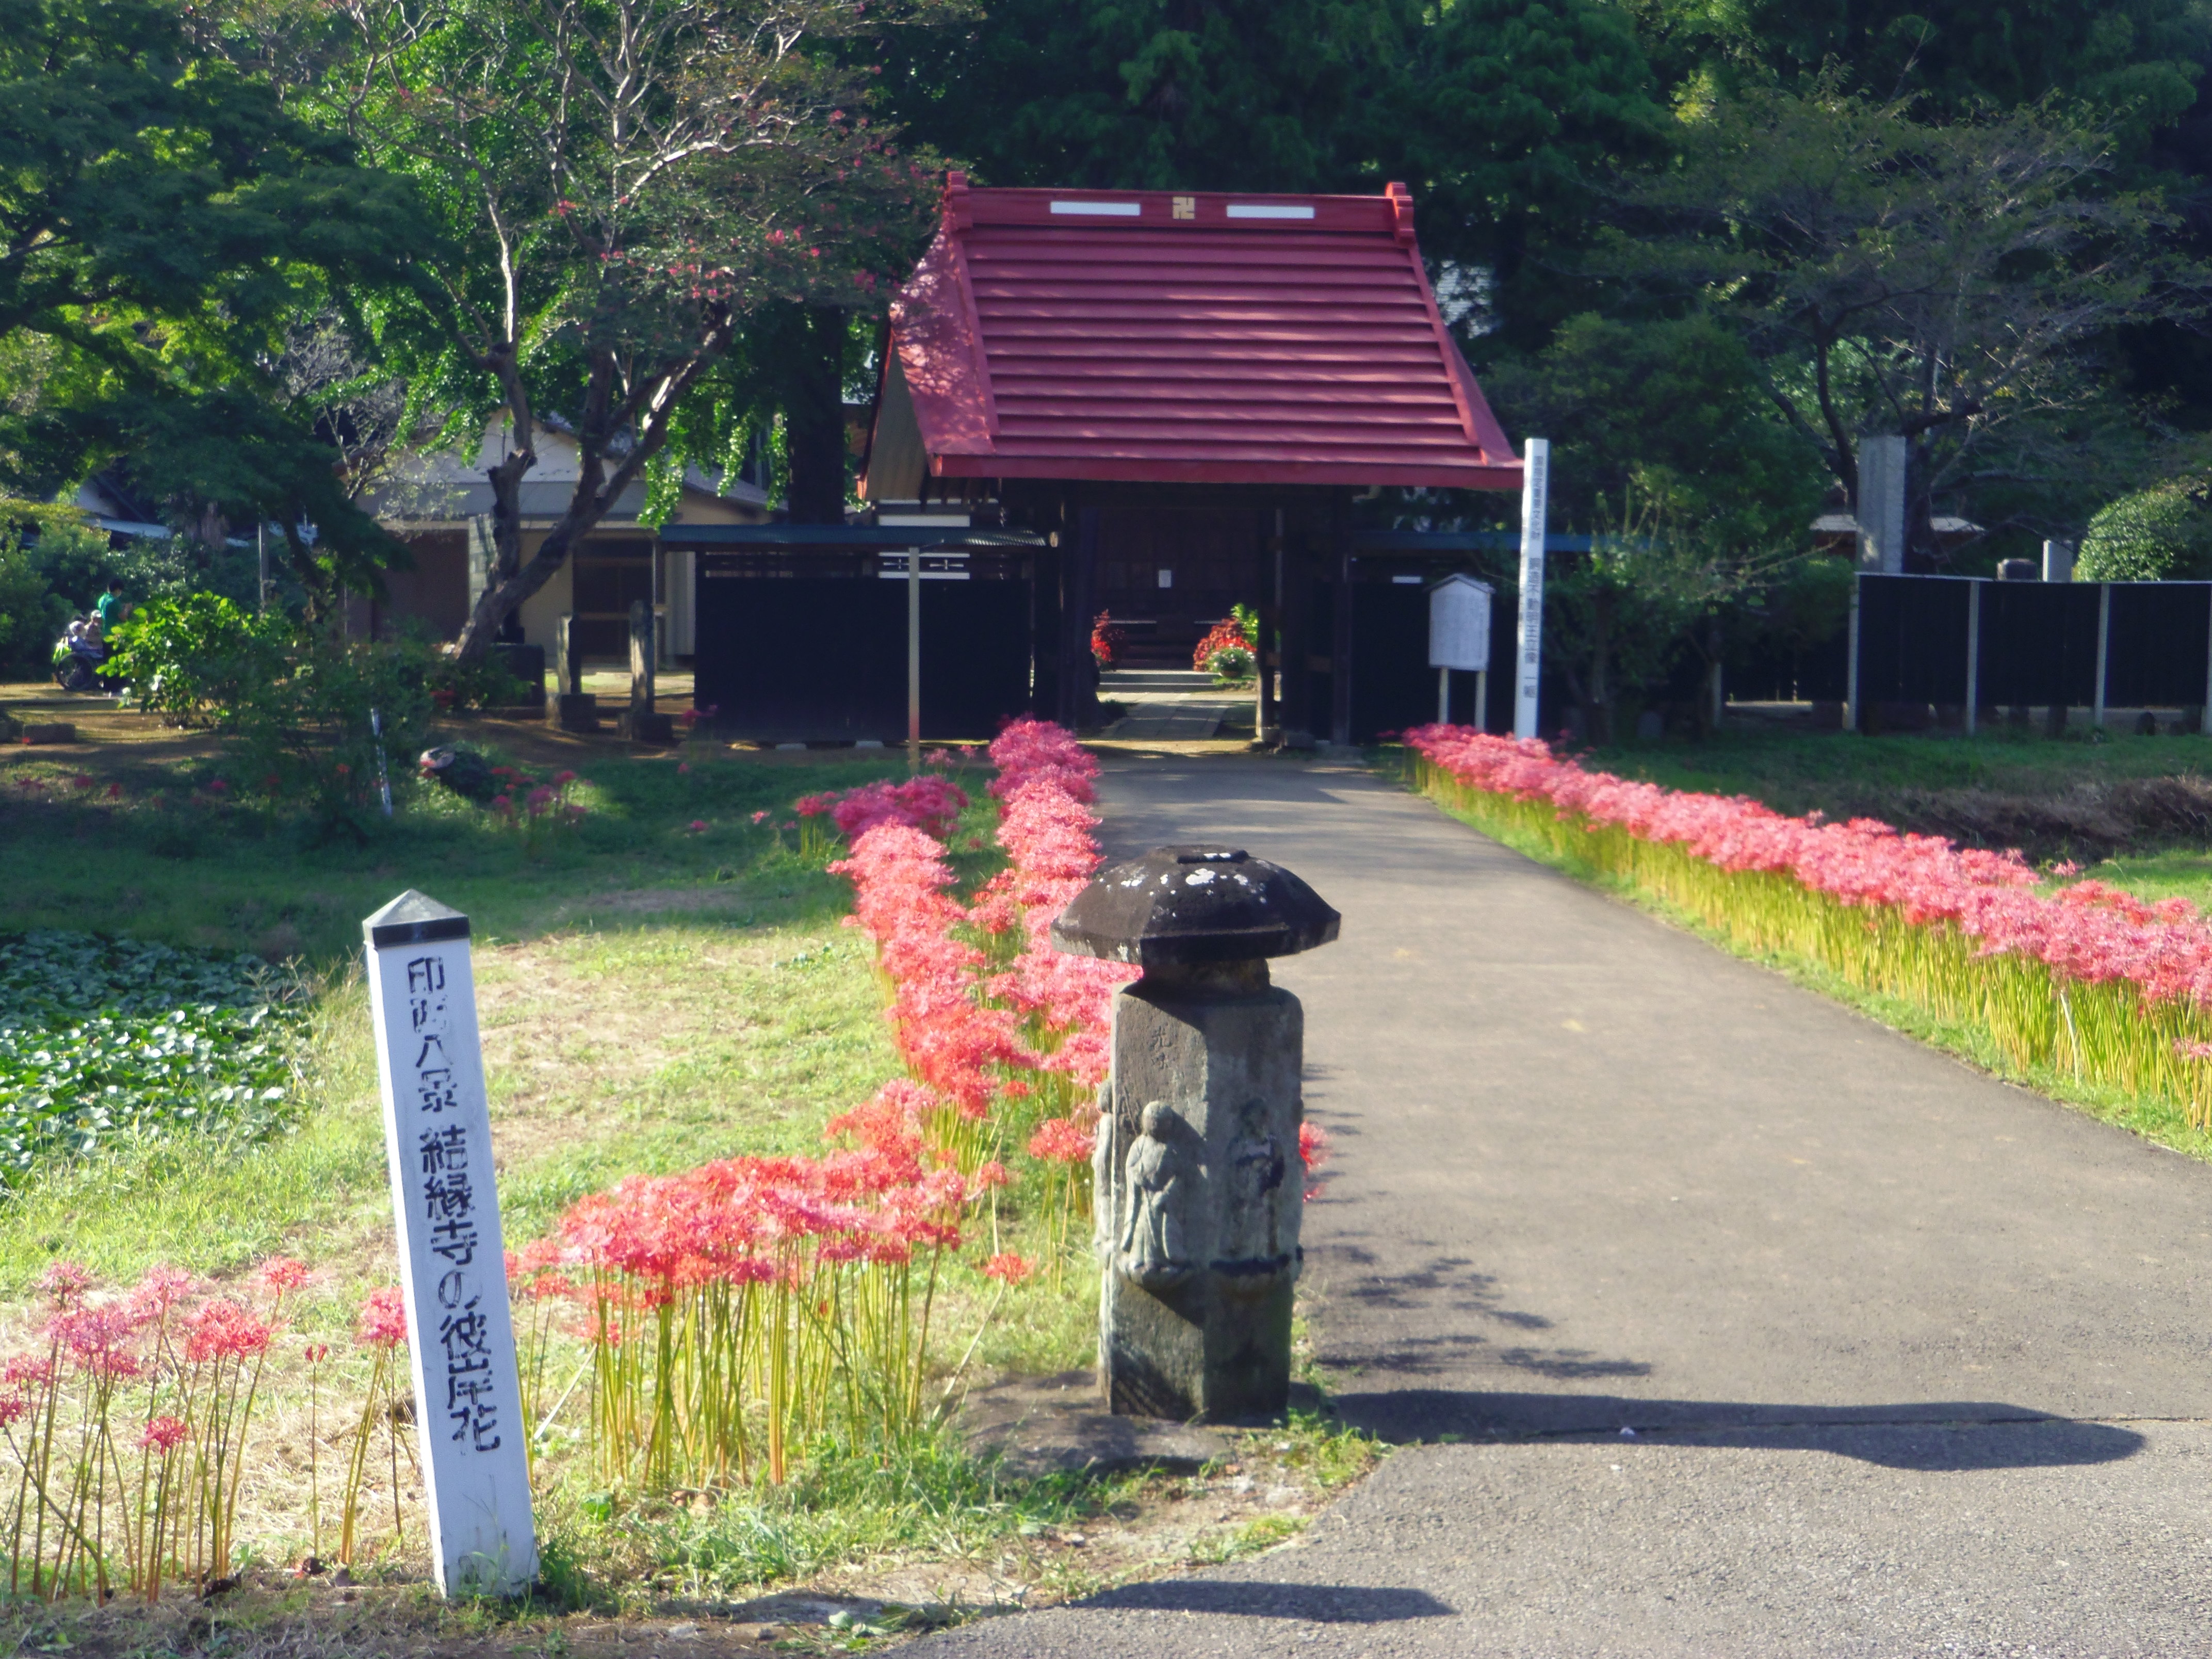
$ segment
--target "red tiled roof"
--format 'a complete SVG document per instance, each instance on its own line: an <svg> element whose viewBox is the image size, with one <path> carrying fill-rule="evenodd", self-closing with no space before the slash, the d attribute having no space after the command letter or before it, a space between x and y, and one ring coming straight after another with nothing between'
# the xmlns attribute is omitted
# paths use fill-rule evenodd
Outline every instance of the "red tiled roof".
<svg viewBox="0 0 2212 1659"><path fill-rule="evenodd" d="M892 471L884 445L895 422L937 477L1520 488L1521 466L1439 315L1413 240L1410 195L1398 184L1379 197L1236 196L1214 193L972 189L951 174L939 234L892 306L893 339L871 471ZM910 397L915 432L888 404Z"/></svg>

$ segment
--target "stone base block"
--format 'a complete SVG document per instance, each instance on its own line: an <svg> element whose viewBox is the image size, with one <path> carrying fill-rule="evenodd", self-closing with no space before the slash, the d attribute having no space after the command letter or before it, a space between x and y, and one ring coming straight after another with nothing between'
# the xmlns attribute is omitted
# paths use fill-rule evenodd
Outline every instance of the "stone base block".
<svg viewBox="0 0 2212 1659"><path fill-rule="evenodd" d="M561 729L573 732L592 732L600 729L596 694L573 694L562 693L556 697L557 722Z"/></svg>
<svg viewBox="0 0 2212 1659"><path fill-rule="evenodd" d="M632 742L660 744L671 744L676 740L674 716L666 714L631 711L622 716L623 734Z"/></svg>
<svg viewBox="0 0 2212 1659"><path fill-rule="evenodd" d="M1115 998L1112 1084L1095 1170L1103 1255L1099 1365L1101 1389L1113 1413L1222 1424L1279 1418L1287 1407L1303 1190L1297 1155L1303 1018L1297 998L1268 984L1262 963L1234 974L1198 974L1181 981L1151 975Z"/></svg>

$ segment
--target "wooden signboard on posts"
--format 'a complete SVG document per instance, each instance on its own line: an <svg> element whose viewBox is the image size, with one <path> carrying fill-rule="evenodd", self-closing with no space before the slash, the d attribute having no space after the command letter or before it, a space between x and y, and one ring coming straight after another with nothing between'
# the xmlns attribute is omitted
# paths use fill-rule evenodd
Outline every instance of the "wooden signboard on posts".
<svg viewBox="0 0 2212 1659"><path fill-rule="evenodd" d="M515 1594L536 1578L537 1561L517 1360L509 1308L471 970L469 921L463 915L410 890L363 922L410 1346L418 1438L434 1567L443 1594Z"/></svg>

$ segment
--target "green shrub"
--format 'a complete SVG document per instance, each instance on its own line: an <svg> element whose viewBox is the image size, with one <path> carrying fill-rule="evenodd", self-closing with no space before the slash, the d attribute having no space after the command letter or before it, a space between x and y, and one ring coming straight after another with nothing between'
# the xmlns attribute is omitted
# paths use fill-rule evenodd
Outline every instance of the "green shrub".
<svg viewBox="0 0 2212 1659"><path fill-rule="evenodd" d="M210 593L195 593L144 605L114 630L109 672L128 680L134 702L169 725L222 730L234 726L260 687L285 672L285 649L294 627L284 617L252 617L227 598Z"/></svg>
<svg viewBox="0 0 2212 1659"><path fill-rule="evenodd" d="M544 693L533 692L514 676L502 660L489 657L467 662L434 649L427 640L416 642L430 651L432 663L427 681L432 700L444 710L510 707L538 701Z"/></svg>
<svg viewBox="0 0 2212 1659"><path fill-rule="evenodd" d="M2195 481L2177 481L2114 501L2091 518L2075 568L2078 580L2146 580L2197 577L2212 573L2212 515L2197 498Z"/></svg>
<svg viewBox="0 0 2212 1659"><path fill-rule="evenodd" d="M434 648L417 640L373 643L348 641L280 616L252 617L220 595L197 594L149 605L118 629L115 666L142 705L173 723L218 731L238 774L230 787L276 805L301 808L321 818L351 817L374 806L384 778L398 798L410 792L417 781L414 761L434 712L430 687L442 661Z"/></svg>

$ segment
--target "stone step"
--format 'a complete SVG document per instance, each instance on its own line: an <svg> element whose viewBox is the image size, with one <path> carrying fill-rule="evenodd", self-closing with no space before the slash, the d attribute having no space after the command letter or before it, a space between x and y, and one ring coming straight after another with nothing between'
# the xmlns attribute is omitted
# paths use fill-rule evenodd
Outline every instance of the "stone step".
<svg viewBox="0 0 2212 1659"><path fill-rule="evenodd" d="M1108 696L1135 692L1199 692L1214 689L1213 677L1206 672L1182 670L1146 668L1103 671L1100 676L1100 696Z"/></svg>

